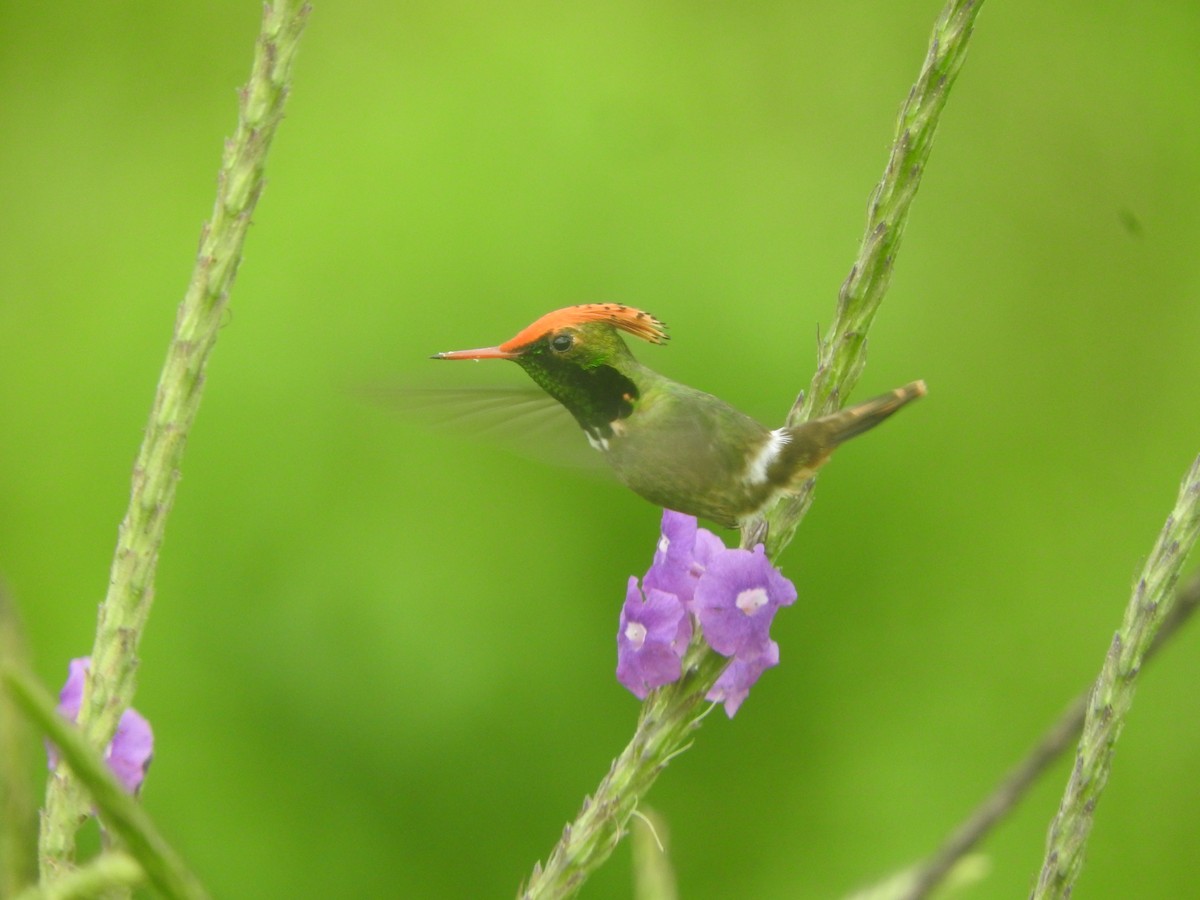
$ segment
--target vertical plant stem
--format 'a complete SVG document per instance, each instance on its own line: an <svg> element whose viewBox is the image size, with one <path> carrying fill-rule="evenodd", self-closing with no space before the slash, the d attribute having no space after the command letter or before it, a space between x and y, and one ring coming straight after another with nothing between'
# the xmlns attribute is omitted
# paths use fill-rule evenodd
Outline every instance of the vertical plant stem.
<svg viewBox="0 0 1200 900"><path fill-rule="evenodd" d="M12 897L36 879L36 863L37 809L30 777L34 760L35 735L6 692L0 690L0 897ZM18 668L28 668L28 651L25 635L15 605L2 584L0 584L0 665Z"/></svg>
<svg viewBox="0 0 1200 900"><path fill-rule="evenodd" d="M1019 802L1058 756L1080 736L1088 708L1090 689L1072 701L1059 718L1041 737L1020 762L1000 781L989 795L958 825L949 833L934 853L919 863L853 895L857 897L892 898L896 900L922 900L933 892L951 872ZM1146 662L1163 649L1165 644L1200 607L1200 573L1196 573L1187 584L1177 590L1174 601L1146 656Z"/></svg>
<svg viewBox="0 0 1200 900"><path fill-rule="evenodd" d="M867 225L855 262L841 287L831 328L818 345L818 365L807 392L796 401L786 424L795 425L843 407L865 368L868 332L887 289L911 205L921 181L942 111L965 58L975 20L984 0L951 0L938 16L922 69L902 107L885 172L869 198ZM812 501L812 481L802 491L778 503L762 522L744 528L743 546L752 546L765 539L768 554L773 557L789 543Z"/></svg>
<svg viewBox="0 0 1200 900"><path fill-rule="evenodd" d="M1184 560L1200 534L1200 460L1198 456L1185 477L1174 508L1168 518L1136 584L1121 625L1108 649L1099 675L1089 694L1085 721L1074 764L1057 814L1050 827L1045 857L1038 881L1031 895L1036 899L1069 897L1082 868L1087 840L1092 826L1095 807L1107 781L1116 742L1130 708L1140 669L1162 626L1172 612L1176 595L1174 589Z"/></svg>
<svg viewBox="0 0 1200 900"><path fill-rule="evenodd" d="M83 735L57 712L53 698L27 674L14 669L0 669L0 685L15 698L24 711L55 744L72 773L87 787L90 797L102 814L107 827L123 841L148 878L164 896L189 900L205 900L207 895L197 878L189 871L179 856L158 832L148 814L135 797L127 792L109 768L100 752L87 742ZM109 890L117 884L125 886L128 866L120 866L117 872L108 872L117 878L105 886ZM106 869L101 866L91 877L98 880Z"/></svg>
<svg viewBox="0 0 1200 900"><path fill-rule="evenodd" d="M123 891L129 892L144 885L147 879L144 871L133 857L121 852L106 852L96 857L62 878L44 887L34 886L18 895L14 895L13 900L109 900Z"/></svg>
<svg viewBox="0 0 1200 900"><path fill-rule="evenodd" d="M794 408L788 424L797 424L841 407L858 380L865 365L867 334L889 284L895 259L911 207L929 157L940 116L966 56L974 22L984 0L951 0L938 16L923 66L902 107L885 172L868 201L867 227L854 264L841 287L834 319L828 334L819 344L818 365L806 398Z"/></svg>
<svg viewBox="0 0 1200 900"><path fill-rule="evenodd" d="M631 841L633 861L633 900L680 900L677 880L670 859L670 835L665 821L652 809L644 807L639 810L633 826Z"/></svg>
<svg viewBox="0 0 1200 900"><path fill-rule="evenodd" d="M697 636L683 662L685 675L681 680L651 692L642 707L634 737L612 765L593 796L585 799L579 815L566 828L544 865L536 864L521 900L538 900L568 896L576 892L592 872L601 865L624 836L628 821L640 801L670 759L687 748L690 734L697 728L704 712L704 697L729 661L708 649Z"/></svg>
<svg viewBox="0 0 1200 900"><path fill-rule="evenodd" d="M866 335L887 286L903 226L921 178L940 114L963 60L981 0L951 0L938 18L923 68L904 105L885 175L870 200L867 232L852 270L841 290L832 331L821 345L817 370L807 400L793 408L788 424L796 424L837 406L853 386L865 362ZM629 817L670 759L686 749L706 695L729 661L695 641L684 661L686 678L652 692L644 703L634 736L573 822L568 824L544 866L536 864L522 898L570 897L607 858L625 833ZM768 552L773 558L790 540L811 499L811 480L799 496L771 513ZM743 527L742 545L748 547L762 540L767 531L765 520Z"/></svg>
<svg viewBox="0 0 1200 900"><path fill-rule="evenodd" d="M268 151L282 117L294 58L309 9L296 0L283 0L266 7L250 79L240 93L238 126L234 137L226 142L212 218L203 229L193 275L180 308L141 447L134 466L129 507L121 523L106 596L100 608L90 671L84 690L78 723L87 741L99 749L109 744L120 716L133 700L138 645L152 604L156 565L187 439L201 399L207 360L213 348L239 264L251 217L263 187L263 174ZM53 877L73 862L75 832L90 808L81 787L63 764L50 777L41 832L42 877Z"/></svg>

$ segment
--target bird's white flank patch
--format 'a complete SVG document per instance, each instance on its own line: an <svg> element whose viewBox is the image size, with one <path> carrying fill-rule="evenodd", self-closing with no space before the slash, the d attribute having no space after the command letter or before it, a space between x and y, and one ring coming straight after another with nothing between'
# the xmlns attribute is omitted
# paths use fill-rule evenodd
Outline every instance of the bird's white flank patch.
<svg viewBox="0 0 1200 900"><path fill-rule="evenodd" d="M584 428L585 433L589 442L594 449L604 452L609 450L609 439L601 434L597 429ZM610 437L619 438L625 435L626 431L626 424L617 418L608 423L608 428L611 433Z"/></svg>
<svg viewBox="0 0 1200 900"><path fill-rule="evenodd" d="M791 440L790 436L785 429L779 428L772 431L767 441L749 461L746 472L746 478L752 485L767 482L769 469L775 461L782 450Z"/></svg>

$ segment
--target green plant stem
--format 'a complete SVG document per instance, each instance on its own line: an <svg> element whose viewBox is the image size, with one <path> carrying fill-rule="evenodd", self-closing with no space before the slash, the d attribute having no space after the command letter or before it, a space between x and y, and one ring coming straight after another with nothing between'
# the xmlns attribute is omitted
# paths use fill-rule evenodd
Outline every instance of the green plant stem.
<svg viewBox="0 0 1200 900"><path fill-rule="evenodd" d="M938 16L922 69L902 107L884 174L868 201L867 226L855 261L841 287L830 331L818 343L818 364L808 391L799 397L786 422L793 426L843 407L865 368L868 332L887 289L911 205L921 181L944 106L966 56L975 20L984 0L951 0ZM800 492L779 502L760 523L749 523L743 532L743 547L765 541L768 554L773 558L790 542L812 501L812 481Z"/></svg>
<svg viewBox="0 0 1200 900"><path fill-rule="evenodd" d="M1090 689L1074 699L1028 753L997 785L993 790L945 839L936 851L923 861L853 894L854 898L871 897L877 900L921 900L930 895L969 852L1011 811L1058 756L1080 736L1088 708ZM1160 652L1167 642L1200 606L1200 572L1176 591L1176 598L1146 657L1147 662Z"/></svg>
<svg viewBox="0 0 1200 900"><path fill-rule="evenodd" d="M1136 584L1121 625L1109 647L1099 675L1089 694L1086 716L1073 767L1057 814L1050 826L1045 858L1032 898L1068 898L1080 873L1096 807L1107 780L1116 743L1130 708L1140 670L1160 630L1172 612L1176 584L1183 562L1200 534L1200 460L1198 456L1185 477L1174 508L1168 518Z"/></svg>
<svg viewBox="0 0 1200 900"><path fill-rule="evenodd" d="M679 900L677 881L670 859L670 837L666 822L654 810L643 806L638 812L632 828L631 842L633 862L633 900Z"/></svg>
<svg viewBox="0 0 1200 900"><path fill-rule="evenodd" d="M13 896L36 879L36 860L37 810L30 774L33 769L35 736L27 721L6 692L0 691L0 898ZM17 668L28 668L28 652L26 639L14 602L0 583L0 664Z"/></svg>
<svg viewBox="0 0 1200 900"><path fill-rule="evenodd" d="M107 898L117 890L131 891L147 882L145 872L133 857L123 852L105 852L62 878L43 887L34 886L16 896L13 900L94 900L101 897Z"/></svg>
<svg viewBox="0 0 1200 900"><path fill-rule="evenodd" d="M793 408L788 424L799 423L841 405L865 365L866 336L887 286L907 213L920 182L938 120L966 52L974 19L982 0L951 0L938 18L923 68L903 107L888 165L870 200L867 230L857 259L839 295L833 328L820 347L817 370L808 397ZM697 725L703 700L728 661L704 646L694 643L684 661L686 678L651 693L644 704L634 736L553 849L544 866L536 865L522 896L526 898L561 897L575 893L590 874L604 862L625 833L629 817L670 759L687 748L690 734ZM748 524L742 531L742 546L750 547L767 537L768 553L773 558L790 540L811 499L811 480L798 497L777 507L766 520Z"/></svg>
<svg viewBox="0 0 1200 900"><path fill-rule="evenodd" d="M160 892L169 897L203 900L207 895L195 876L190 873L179 856L158 833L149 816L135 797L126 792L106 764L102 755L84 737L81 732L58 713L54 699L28 676L9 667L0 672L0 681L27 714L59 749L63 762L60 768L69 768L85 787L103 818L106 827L122 840L131 855L137 859L148 878Z"/></svg>
<svg viewBox="0 0 1200 900"><path fill-rule="evenodd" d="M671 758L688 748L690 736L704 716L704 697L728 662L695 639L684 659L684 678L652 692L643 704L634 737L612 765L593 796L585 799L577 819L566 827L544 866L537 864L520 896L526 900L569 896L579 889L588 876L606 860L624 835L628 821L642 798Z"/></svg>
<svg viewBox="0 0 1200 900"><path fill-rule="evenodd" d="M214 345L242 255L246 234L264 182L263 173L269 148L282 117L293 61L309 9L295 0L285 0L266 7L249 82L240 93L239 120L235 136L226 143L212 219L203 229L193 275L180 308L143 440L133 471L130 505L120 526L107 594L100 608L89 676L85 683L78 725L92 747L103 748L111 740L121 715L133 699L138 648L152 602L156 565L174 495L185 444L201 400L206 364ZM50 778L41 830L41 863L43 879L55 877L71 866L74 854L74 834L90 808L83 791L62 765Z"/></svg>

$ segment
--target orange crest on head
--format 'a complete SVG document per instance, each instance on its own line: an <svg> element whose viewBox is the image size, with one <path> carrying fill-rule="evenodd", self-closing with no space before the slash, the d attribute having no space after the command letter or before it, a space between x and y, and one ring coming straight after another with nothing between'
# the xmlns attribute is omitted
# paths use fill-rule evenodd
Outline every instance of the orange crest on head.
<svg viewBox="0 0 1200 900"><path fill-rule="evenodd" d="M615 303L592 303L562 308L546 314L525 328L497 349L506 352L513 352L537 340L547 333L569 326L591 322L607 322L616 328L648 342L662 345L668 338L664 323L644 311Z"/></svg>

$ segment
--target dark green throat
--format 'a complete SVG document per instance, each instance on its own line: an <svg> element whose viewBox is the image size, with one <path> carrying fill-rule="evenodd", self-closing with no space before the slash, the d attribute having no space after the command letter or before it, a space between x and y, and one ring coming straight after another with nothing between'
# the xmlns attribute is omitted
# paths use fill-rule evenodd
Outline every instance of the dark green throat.
<svg viewBox="0 0 1200 900"><path fill-rule="evenodd" d="M640 392L635 382L601 357L583 360L556 353L549 345L549 338L543 338L530 345L515 360L537 384L570 412L594 443L604 443L614 435L614 423L629 416L634 411Z"/></svg>

